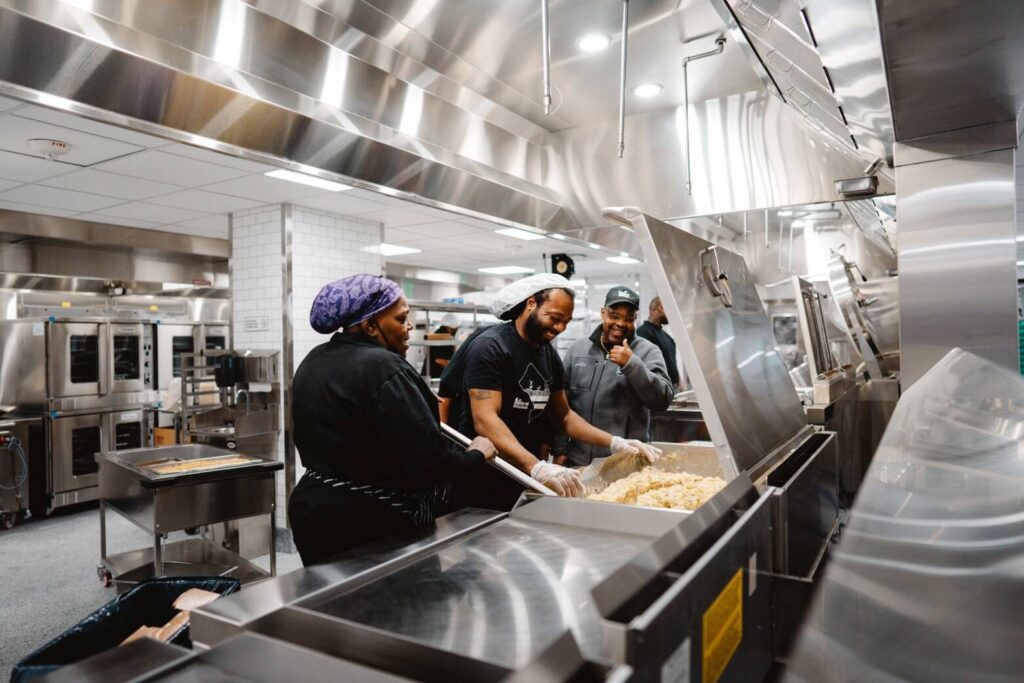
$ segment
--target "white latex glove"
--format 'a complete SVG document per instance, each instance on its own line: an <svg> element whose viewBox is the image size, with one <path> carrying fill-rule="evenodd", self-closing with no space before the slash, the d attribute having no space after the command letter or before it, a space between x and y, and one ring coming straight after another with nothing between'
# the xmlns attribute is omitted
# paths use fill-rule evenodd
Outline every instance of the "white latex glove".
<svg viewBox="0 0 1024 683"><path fill-rule="evenodd" d="M537 481L549 487L561 496L568 497L579 497L585 493L585 489L577 472L565 467L544 461L539 461L531 470L531 477Z"/></svg>
<svg viewBox="0 0 1024 683"><path fill-rule="evenodd" d="M631 454L641 454L645 457L652 463L658 460L662 454L661 450L653 446L634 439L625 439L621 437L613 436L610 446L610 449L613 455L625 452Z"/></svg>

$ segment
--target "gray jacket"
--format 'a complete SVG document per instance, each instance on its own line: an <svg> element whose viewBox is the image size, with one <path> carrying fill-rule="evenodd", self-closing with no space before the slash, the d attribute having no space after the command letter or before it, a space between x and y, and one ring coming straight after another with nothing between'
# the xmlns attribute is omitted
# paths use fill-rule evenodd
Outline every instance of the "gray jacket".
<svg viewBox="0 0 1024 683"><path fill-rule="evenodd" d="M616 436L646 440L649 428L651 410L664 410L671 404L674 391L661 350L654 344L635 335L628 343L634 355L622 369L606 358L600 342L601 330L600 325L590 337L577 340L568 350L564 359L565 371L564 385L570 407L589 423ZM575 441L563 436L557 439L553 450L555 454L568 453L570 465L588 465L593 458L611 455L609 449Z"/></svg>

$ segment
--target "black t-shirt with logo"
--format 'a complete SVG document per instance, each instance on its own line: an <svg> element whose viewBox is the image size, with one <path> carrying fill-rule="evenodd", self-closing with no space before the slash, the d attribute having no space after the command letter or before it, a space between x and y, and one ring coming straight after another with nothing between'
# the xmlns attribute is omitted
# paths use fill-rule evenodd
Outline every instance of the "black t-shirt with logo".
<svg viewBox="0 0 1024 683"><path fill-rule="evenodd" d="M538 454L542 444L550 444L553 437L553 426L548 408L550 395L563 389L564 366L556 350L547 342L535 348L526 343L519 335L514 324L503 324L490 328L479 336L468 352L465 363L464 394L471 389L495 390L502 392L502 404L500 416L517 440L531 453ZM459 425L460 431L471 437L476 435L471 414L467 409Z"/></svg>

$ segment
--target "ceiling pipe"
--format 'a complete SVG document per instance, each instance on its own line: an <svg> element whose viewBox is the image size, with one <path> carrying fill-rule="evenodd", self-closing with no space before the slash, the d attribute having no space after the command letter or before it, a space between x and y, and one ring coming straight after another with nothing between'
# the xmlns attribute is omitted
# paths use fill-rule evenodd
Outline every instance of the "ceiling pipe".
<svg viewBox="0 0 1024 683"><path fill-rule="evenodd" d="M620 74L620 103L618 125L618 158L623 158L625 146L624 130L625 126L626 77L627 65L628 27L628 22L629 0L623 0L622 19L622 36L621 51Z"/></svg>
<svg viewBox="0 0 1024 683"><path fill-rule="evenodd" d="M719 36L715 41L716 47L715 49L694 55L685 57L682 61L682 66L684 85L684 99L683 106L685 114L685 145L686 185L687 195L692 195L692 175L690 171L691 158L690 149L689 101L688 86L688 64L693 61L720 54L723 50L727 39L723 36Z"/></svg>
<svg viewBox="0 0 1024 683"><path fill-rule="evenodd" d="M548 0L541 0L543 56L543 103L545 115L550 115L552 106L550 66L550 42L549 17L549 5Z"/></svg>

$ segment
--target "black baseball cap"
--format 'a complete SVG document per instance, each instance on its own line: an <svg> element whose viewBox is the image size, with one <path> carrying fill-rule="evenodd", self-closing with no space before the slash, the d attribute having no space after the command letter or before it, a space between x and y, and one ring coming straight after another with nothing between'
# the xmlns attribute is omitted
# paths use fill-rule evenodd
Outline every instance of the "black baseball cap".
<svg viewBox="0 0 1024 683"><path fill-rule="evenodd" d="M638 310L641 302L638 294L630 288L623 286L614 286L607 293L604 305L606 307L612 307L621 304L627 304Z"/></svg>

